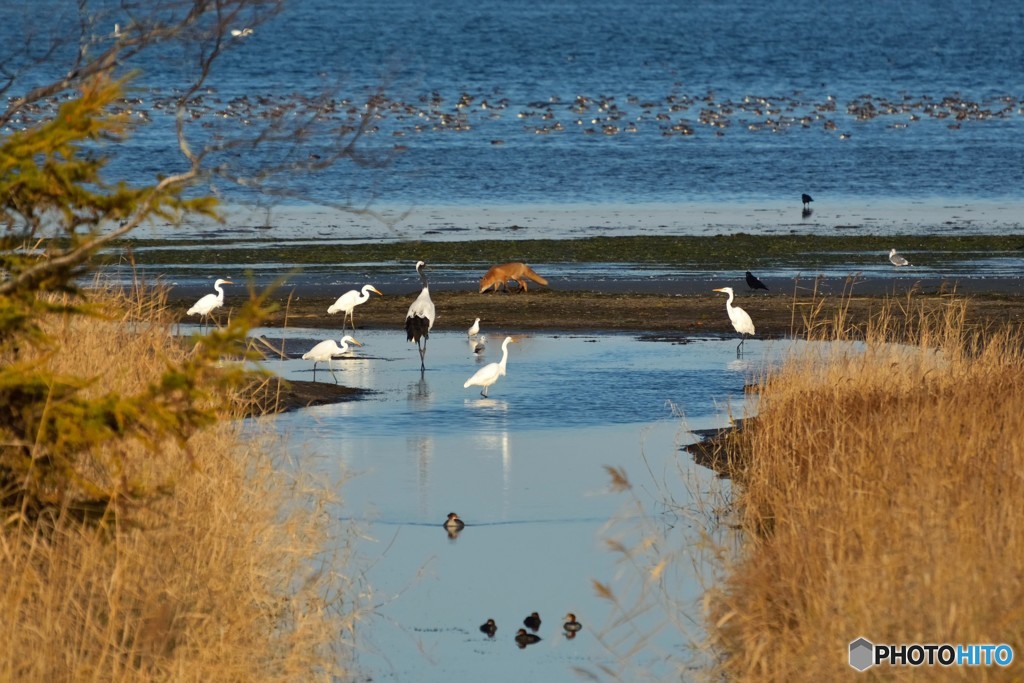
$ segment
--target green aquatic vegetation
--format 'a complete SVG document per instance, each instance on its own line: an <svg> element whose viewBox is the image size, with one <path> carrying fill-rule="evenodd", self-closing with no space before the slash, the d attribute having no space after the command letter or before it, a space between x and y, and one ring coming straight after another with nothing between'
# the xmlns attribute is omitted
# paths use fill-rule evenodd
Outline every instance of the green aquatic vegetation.
<svg viewBox="0 0 1024 683"><path fill-rule="evenodd" d="M481 265L515 260L535 263L628 263L700 268L728 268L751 269L774 267L818 268L836 264L876 264L888 251L889 245L898 243L903 251L929 254L929 261L935 265L967 257L978 259L1021 255L1024 250L1024 235L916 236L839 235L835 236L805 235L761 236L744 233L718 236L638 236L548 240L485 240L442 242L383 242L316 244L314 249L308 239L220 239L199 241L170 239L123 240L114 246L118 251L131 248L139 265L274 264L308 266L354 263L401 264L418 259L476 269Z"/></svg>

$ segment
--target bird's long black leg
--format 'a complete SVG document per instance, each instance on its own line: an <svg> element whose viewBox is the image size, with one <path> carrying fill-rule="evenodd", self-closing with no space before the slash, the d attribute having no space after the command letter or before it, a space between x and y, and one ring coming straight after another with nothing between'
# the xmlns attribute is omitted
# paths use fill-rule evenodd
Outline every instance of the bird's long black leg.
<svg viewBox="0 0 1024 683"><path fill-rule="evenodd" d="M421 358L421 370L425 370L425 358L426 344L426 340L423 340L422 346L418 345Z"/></svg>
<svg viewBox="0 0 1024 683"><path fill-rule="evenodd" d="M319 361L315 361L313 371L314 369L313 381L316 382L316 369L318 362Z"/></svg>
<svg viewBox="0 0 1024 683"><path fill-rule="evenodd" d="M330 359L328 362L328 366L332 376L333 377L336 384L339 384L338 379L334 371L332 362Z"/></svg>

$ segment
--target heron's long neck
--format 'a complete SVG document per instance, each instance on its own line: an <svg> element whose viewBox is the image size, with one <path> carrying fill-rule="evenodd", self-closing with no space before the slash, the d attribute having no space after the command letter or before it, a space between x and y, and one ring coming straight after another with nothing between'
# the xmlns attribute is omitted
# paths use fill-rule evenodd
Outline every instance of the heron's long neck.
<svg viewBox="0 0 1024 683"><path fill-rule="evenodd" d="M731 308L733 304L734 296L733 292L729 292L727 301L726 306L727 304L727 308Z"/></svg>
<svg viewBox="0 0 1024 683"><path fill-rule="evenodd" d="M506 341L502 346L502 356L501 360L499 364L502 374L505 374L508 356L508 344Z"/></svg>
<svg viewBox="0 0 1024 683"><path fill-rule="evenodd" d="M426 290L428 289L428 283L427 278L425 274L422 269L418 269L418 273L420 277L423 289Z"/></svg>
<svg viewBox="0 0 1024 683"><path fill-rule="evenodd" d="M221 285L215 283L215 290L219 293L217 298L219 303L223 304L224 296L224 292Z"/></svg>

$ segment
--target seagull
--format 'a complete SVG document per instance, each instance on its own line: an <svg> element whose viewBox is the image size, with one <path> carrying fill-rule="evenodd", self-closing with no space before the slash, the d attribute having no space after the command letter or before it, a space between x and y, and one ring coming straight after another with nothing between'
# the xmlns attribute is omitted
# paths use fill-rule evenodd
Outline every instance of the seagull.
<svg viewBox="0 0 1024 683"><path fill-rule="evenodd" d="M467 333L469 337L474 337L479 333L480 329L480 317L476 317L474 322L469 329Z"/></svg>
<svg viewBox="0 0 1024 683"><path fill-rule="evenodd" d="M253 34L253 29L248 27L241 29L232 29L230 32L233 37L246 37Z"/></svg>
<svg viewBox="0 0 1024 683"><path fill-rule="evenodd" d="M898 254L895 248L892 248L889 255L889 259L892 264L897 267L906 266L911 265L906 258Z"/></svg>
<svg viewBox="0 0 1024 683"><path fill-rule="evenodd" d="M471 353L476 354L479 358L483 358L480 354L484 352L486 345L486 335L480 335L475 339L469 339L468 342Z"/></svg>
<svg viewBox="0 0 1024 683"><path fill-rule="evenodd" d="M745 276L748 287L753 290L761 289L768 291L769 288L761 281L749 271L746 271Z"/></svg>

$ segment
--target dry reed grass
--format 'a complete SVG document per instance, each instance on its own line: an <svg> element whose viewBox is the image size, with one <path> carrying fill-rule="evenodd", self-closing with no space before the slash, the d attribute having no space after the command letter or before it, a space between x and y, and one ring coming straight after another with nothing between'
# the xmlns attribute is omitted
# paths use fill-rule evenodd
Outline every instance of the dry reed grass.
<svg viewBox="0 0 1024 683"><path fill-rule="evenodd" d="M809 345L829 352L795 355L762 381L759 414L738 435L739 451L733 454L734 500L747 538L737 553L724 561L726 577L706 595L710 642L719 655L715 675L730 681L823 681L850 677L857 673L848 666L848 643L861 635L876 643L1009 643L1020 656L1024 649L1024 518L1019 510L1024 494L1024 356L1020 331L1001 328L969 330L964 322L967 303L952 296L939 308L921 309L910 299L890 302L865 329L853 331L839 318L819 323L812 314L805 322L810 340L840 340L855 336L857 344ZM1020 667L994 668L875 668L870 677L993 680L1018 679Z"/></svg>
<svg viewBox="0 0 1024 683"><path fill-rule="evenodd" d="M114 515L106 525L83 524L71 513L32 524L12 514L0 530L0 629L5 635L0 650L0 681L293 681L344 679L356 616L357 586L341 574L348 540L335 537L332 487L274 461L282 447L259 422L224 419L192 436L187 443L131 444L120 459L131 475L94 464L94 473L115 483L118 476L139 478L170 494L132 502L131 515ZM98 308L106 318L66 317L45 321L55 343L40 352L37 360L60 372L91 378L96 391L137 391L191 352L174 334L173 324L160 293L101 296ZM211 401L237 407L244 399L211 395Z"/></svg>

